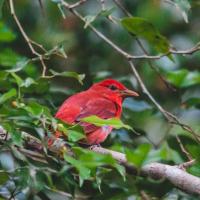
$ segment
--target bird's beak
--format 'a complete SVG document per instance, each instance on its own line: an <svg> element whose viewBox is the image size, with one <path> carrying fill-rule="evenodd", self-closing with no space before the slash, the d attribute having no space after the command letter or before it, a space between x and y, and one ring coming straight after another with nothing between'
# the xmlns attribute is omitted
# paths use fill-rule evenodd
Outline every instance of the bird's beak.
<svg viewBox="0 0 200 200"><path fill-rule="evenodd" d="M123 97L130 97L135 96L139 96L139 94L137 92L127 89L125 90L124 90L120 92Z"/></svg>

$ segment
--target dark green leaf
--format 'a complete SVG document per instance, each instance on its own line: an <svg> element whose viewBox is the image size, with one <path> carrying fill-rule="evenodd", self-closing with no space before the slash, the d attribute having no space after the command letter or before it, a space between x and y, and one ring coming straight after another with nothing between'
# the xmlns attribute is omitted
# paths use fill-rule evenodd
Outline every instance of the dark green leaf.
<svg viewBox="0 0 200 200"><path fill-rule="evenodd" d="M0 185L2 185L8 181L9 177L7 173L6 172L2 172L1 170L0 175Z"/></svg>
<svg viewBox="0 0 200 200"><path fill-rule="evenodd" d="M9 90L9 91L5 93L0 96L0 104L1 104L13 97L16 96L17 92L16 93L16 89L13 89Z"/></svg>
<svg viewBox="0 0 200 200"><path fill-rule="evenodd" d="M196 163L189 168L188 171L190 173L194 175L195 176L196 176L200 177L200 169L199 165L200 167L200 162L198 162Z"/></svg>
<svg viewBox="0 0 200 200"><path fill-rule="evenodd" d="M25 111L26 110L34 116L39 116L43 113L44 109L43 106L35 102L31 102L28 104L29 105L25 107Z"/></svg>
<svg viewBox="0 0 200 200"><path fill-rule="evenodd" d="M166 76L169 82L170 82L176 86L179 87L188 87L192 85L199 84L200 82L200 72L196 71L193 71L191 72L185 69L180 69L182 70L171 71L167 72L167 74Z"/></svg>
<svg viewBox="0 0 200 200"><path fill-rule="evenodd" d="M2 18L2 8L5 1L6 0L0 0L0 18Z"/></svg>
<svg viewBox="0 0 200 200"><path fill-rule="evenodd" d="M146 19L138 17L126 17L128 18L123 18L121 21L122 26L130 33L135 36L143 38L147 40L150 44L150 45L154 46L157 51L161 53L165 53L169 51L170 45L167 39L162 35L159 32L153 25L153 24L146 20Z"/></svg>
<svg viewBox="0 0 200 200"><path fill-rule="evenodd" d="M83 162L77 160L66 154L64 154L64 159L78 170L80 177L80 186L82 186L84 180L88 179L90 177L90 173L91 173L90 169L84 166L83 163Z"/></svg>
<svg viewBox="0 0 200 200"><path fill-rule="evenodd" d="M137 167L141 167L147 157L149 152L151 148L151 145L149 144L141 144L137 149L133 151L127 150L126 151L126 156L128 161L133 164Z"/></svg>

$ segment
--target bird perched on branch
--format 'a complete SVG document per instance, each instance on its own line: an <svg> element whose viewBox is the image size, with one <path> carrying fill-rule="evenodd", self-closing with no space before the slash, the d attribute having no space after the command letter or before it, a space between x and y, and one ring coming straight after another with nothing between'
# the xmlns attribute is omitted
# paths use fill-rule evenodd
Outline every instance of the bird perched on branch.
<svg viewBox="0 0 200 200"><path fill-rule="evenodd" d="M99 127L89 123L84 122L80 122L81 119L92 115L95 115L103 119L107 119L117 117L115 118L120 118L122 111L122 106L123 100L127 97L136 96L140 96L136 92L128 89L121 83L115 80L111 79L107 79L97 83L93 84L88 90L75 94L64 101L64 102L56 113L55 117L69 124L74 124L79 123L83 128L86 135L86 143L90 145L99 144L103 142L112 131L112 126L107 126ZM55 136L58 137L61 135L58 131Z"/></svg>

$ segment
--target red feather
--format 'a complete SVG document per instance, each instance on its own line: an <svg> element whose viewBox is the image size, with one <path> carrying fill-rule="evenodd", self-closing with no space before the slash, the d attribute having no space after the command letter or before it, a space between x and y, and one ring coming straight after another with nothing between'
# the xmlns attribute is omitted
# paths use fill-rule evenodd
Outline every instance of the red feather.
<svg viewBox="0 0 200 200"><path fill-rule="evenodd" d="M72 124L78 123L83 118L93 115L95 115L103 119L106 119L116 117L120 117L122 112L122 102L124 98L122 92L126 91L130 91L124 86L120 83L114 80L105 80L105 81L95 84L90 88L86 91L76 94L68 98L62 105L59 109L55 116L57 118L67 123ZM83 128L86 135L88 145L89 144L98 144L104 141L112 130L112 127L109 126L99 127L89 123L85 123L81 122L80 124ZM112 84L112 88L110 87Z"/></svg>

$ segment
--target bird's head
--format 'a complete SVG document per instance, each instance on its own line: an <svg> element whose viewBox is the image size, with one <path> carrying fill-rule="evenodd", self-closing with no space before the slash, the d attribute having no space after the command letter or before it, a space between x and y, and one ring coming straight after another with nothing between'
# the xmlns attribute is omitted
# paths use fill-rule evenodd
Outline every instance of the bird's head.
<svg viewBox="0 0 200 200"><path fill-rule="evenodd" d="M123 99L127 97L139 96L139 94L137 92L130 90L127 88L121 83L115 80L111 79L108 79L104 80L93 85L93 89L99 88L103 88L101 89L104 90L108 91L110 95L115 95L119 96Z"/></svg>

